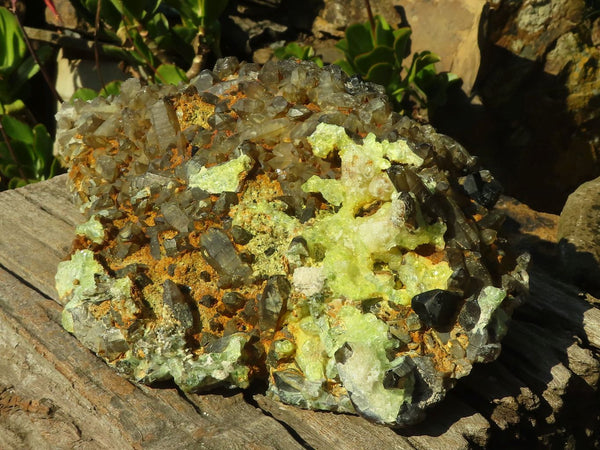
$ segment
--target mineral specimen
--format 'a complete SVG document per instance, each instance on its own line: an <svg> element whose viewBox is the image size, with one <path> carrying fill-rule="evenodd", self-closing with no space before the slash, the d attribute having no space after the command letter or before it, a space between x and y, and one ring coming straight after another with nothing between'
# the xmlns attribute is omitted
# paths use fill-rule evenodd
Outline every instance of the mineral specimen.
<svg viewBox="0 0 600 450"><path fill-rule="evenodd" d="M145 383L171 379L185 391L201 391L218 385L246 387L256 378L268 379L268 396L300 407L360 414L379 423L400 427L421 420L425 409L441 400L457 379L469 373L473 363L496 358L514 300L526 282L525 259L510 256L495 233L502 219L492 208L501 188L456 141L394 113L381 87L345 76L337 66L319 67L307 62L268 62L263 68L229 58L218 61L213 71L204 71L187 86L143 86L135 79L124 82L120 96L67 104L58 112L57 154L70 169L70 186L88 221L78 227L71 258L61 263L56 276L57 291L65 303L62 325L126 377Z"/></svg>

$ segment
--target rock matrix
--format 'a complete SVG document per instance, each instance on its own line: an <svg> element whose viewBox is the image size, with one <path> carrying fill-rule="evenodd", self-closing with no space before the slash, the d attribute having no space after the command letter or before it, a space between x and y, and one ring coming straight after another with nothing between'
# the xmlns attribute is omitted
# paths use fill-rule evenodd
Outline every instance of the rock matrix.
<svg viewBox="0 0 600 450"><path fill-rule="evenodd" d="M359 414L378 423L399 427L422 420L426 408L442 400L457 379L469 374L473 363L496 359L511 310L526 284L526 258L508 254L496 232L503 218L493 207L501 187L457 142L394 112L381 87L344 75L336 65L321 69L309 62L270 62L262 67L228 58L219 60L212 71L205 70L187 86L143 86L135 79L124 82L120 96L64 105L58 115L57 154L69 168L70 189L88 220L78 227L71 256L60 264L56 278L57 293L68 302L63 313L63 326L123 375L146 384L172 379L183 391L200 391L219 386L247 388L254 378L268 380L268 396L299 407Z"/></svg>

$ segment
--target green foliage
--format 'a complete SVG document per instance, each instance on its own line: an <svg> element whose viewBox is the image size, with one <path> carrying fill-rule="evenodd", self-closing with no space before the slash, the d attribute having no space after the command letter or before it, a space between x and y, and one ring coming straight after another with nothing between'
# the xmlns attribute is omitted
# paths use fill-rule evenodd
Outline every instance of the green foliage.
<svg viewBox="0 0 600 450"><path fill-rule="evenodd" d="M182 26L183 30L179 30L180 35L191 31L197 32L206 45L208 45L216 54L220 56L220 35L221 31L220 24L218 19L227 7L228 0L166 0L166 2L180 14L182 21Z"/></svg>
<svg viewBox="0 0 600 450"><path fill-rule="evenodd" d="M74 92L74 93L71 97L71 102L76 99L80 99L84 101L88 101L93 99L99 96L106 97L113 95L118 95L120 92L120 86L122 82L120 80L116 80L109 83L102 89L98 92L90 88L81 88Z"/></svg>
<svg viewBox="0 0 600 450"><path fill-rule="evenodd" d="M53 140L44 125L38 124L33 127L9 115L27 110L22 98L26 93L27 83L40 69L34 58L29 54L25 40L16 18L9 10L0 6L0 127L2 132L0 136L0 176L2 183L11 188L52 177L58 168L57 162L52 155L52 144ZM51 55L51 47L43 46L37 50L37 57L43 61Z"/></svg>
<svg viewBox="0 0 600 450"><path fill-rule="evenodd" d="M13 14L4 7L0 7L0 113L4 114L24 109L25 105L21 99L26 84L40 69L33 58L28 53L27 47L17 21ZM38 57L43 61L51 55L51 48L43 45L38 51Z"/></svg>
<svg viewBox="0 0 600 450"><path fill-rule="evenodd" d="M274 50L274 56L281 60L292 58L295 58L301 60L306 60L315 62L319 67L323 67L323 62L320 57L316 56L313 46L300 46L297 42L293 42L281 47Z"/></svg>
<svg viewBox="0 0 600 450"><path fill-rule="evenodd" d="M0 141L0 172L8 181L8 187L13 188L22 186L26 184L51 178L55 175L58 168L58 164L52 153L53 140L43 124L38 124L32 127L8 115L3 115L0 119L0 124L3 129L6 140Z"/></svg>
<svg viewBox="0 0 600 450"><path fill-rule="evenodd" d="M190 68L192 61L202 48L209 48L220 56L220 25L218 19L228 4L228 0L148 0L103 0L100 12L102 48L104 53L123 61L133 67L150 82L173 83L186 80L184 68ZM91 25L95 25L95 17L98 0L71 0L78 11ZM165 14L166 10L180 15L181 23L171 25Z"/></svg>
<svg viewBox="0 0 600 450"><path fill-rule="evenodd" d="M157 68L157 72L156 74L159 81L164 84L170 84L177 85L182 82L187 82L188 80L184 71L178 67L172 64L162 64Z"/></svg>
<svg viewBox="0 0 600 450"><path fill-rule="evenodd" d="M400 109L404 108L406 113L411 113L405 108L412 102L423 108L427 108L430 112L446 102L447 89L453 84L460 83L460 79L452 73L436 73L435 64L441 59L429 50L414 54L411 65L404 67L403 62L409 56L411 28L406 27L394 30L381 16L374 16L374 29L369 22L355 24L348 27L345 32L345 37L336 46L344 52L345 59L336 61L348 75L360 74L365 80L384 85L387 92L396 102Z"/></svg>

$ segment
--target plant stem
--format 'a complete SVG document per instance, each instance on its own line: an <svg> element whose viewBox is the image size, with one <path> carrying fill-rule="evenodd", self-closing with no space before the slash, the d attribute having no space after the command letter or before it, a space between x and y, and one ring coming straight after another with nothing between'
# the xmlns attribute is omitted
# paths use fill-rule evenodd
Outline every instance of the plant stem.
<svg viewBox="0 0 600 450"><path fill-rule="evenodd" d="M190 80L198 74L202 68L204 64L205 58L209 51L209 50L203 43L200 38L201 34L200 29L194 39L192 43L193 48L195 54L190 67L186 73L186 77Z"/></svg>
<svg viewBox="0 0 600 450"><path fill-rule="evenodd" d="M0 121L0 133L2 137L6 144L8 150L11 156L14 161L20 176L23 180L27 180L27 178L17 158L16 159L16 154L10 142L10 140L3 127L1 120Z"/></svg>
<svg viewBox="0 0 600 450"><path fill-rule="evenodd" d="M43 76L53 95L58 102L62 103L63 101L62 97L58 93L47 72L38 57L33 47L23 26L19 17L16 12L16 1L12 1L12 13L16 19L18 26L22 33L27 46L30 53L33 58L38 65Z"/></svg>
<svg viewBox="0 0 600 450"><path fill-rule="evenodd" d="M370 24L372 36L373 38L373 42L375 42L376 34L376 26L371 7L370 2L369 0L365 0L365 3L367 11L368 19Z"/></svg>
<svg viewBox="0 0 600 450"><path fill-rule="evenodd" d="M100 24L100 15L102 0L98 0L97 5L95 20L94 39L94 50L95 64L99 79L103 90L105 90L105 83L101 71L99 56L98 39L98 35Z"/></svg>
<svg viewBox="0 0 600 450"><path fill-rule="evenodd" d="M156 78L157 76L164 82L158 73L152 62L139 47L136 43L130 31L130 27L135 26L128 17L122 16L123 20L125 24L125 31L133 48L138 54L146 63L146 64L151 70L153 74L152 77L152 81L156 83ZM138 27L135 28L139 31Z"/></svg>

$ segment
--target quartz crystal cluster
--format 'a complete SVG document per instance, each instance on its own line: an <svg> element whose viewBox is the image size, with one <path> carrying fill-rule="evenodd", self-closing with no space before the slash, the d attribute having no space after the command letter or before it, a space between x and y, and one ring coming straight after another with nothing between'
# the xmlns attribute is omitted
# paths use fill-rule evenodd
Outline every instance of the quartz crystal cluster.
<svg viewBox="0 0 600 450"><path fill-rule="evenodd" d="M496 358L509 314L526 282L525 259L512 257L496 234L503 218L492 208L501 191L496 181L455 141L394 112L381 87L345 75L336 65L319 68L310 62L269 62L263 67L226 58L184 86L142 86L134 78L123 83L120 96L65 104L58 114L56 153L69 168L69 185L87 221L78 226L71 256L58 266L56 291L66 304L62 318L64 327L126 377L145 383L172 379L183 391L200 391L219 386L246 387L255 379L267 380L270 397L305 408L360 414L373 421L398 427L422 420L426 408L440 401L458 378L468 375L474 363Z"/></svg>

